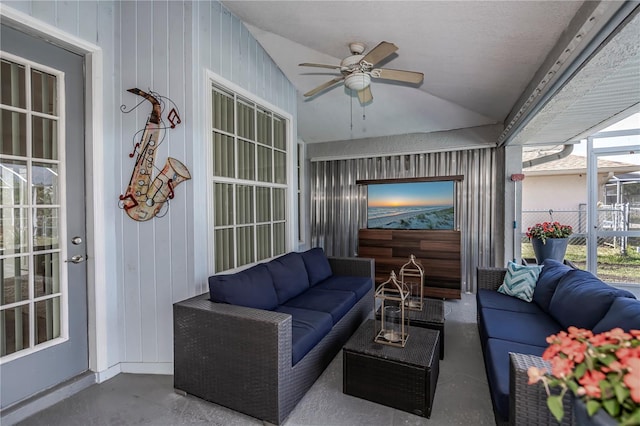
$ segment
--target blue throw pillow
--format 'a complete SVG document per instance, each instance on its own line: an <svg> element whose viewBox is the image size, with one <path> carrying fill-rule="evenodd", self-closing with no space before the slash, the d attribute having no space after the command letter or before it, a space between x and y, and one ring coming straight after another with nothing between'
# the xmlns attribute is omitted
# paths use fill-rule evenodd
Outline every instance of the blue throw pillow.
<svg viewBox="0 0 640 426"><path fill-rule="evenodd" d="M591 330L607 313L616 297L625 297L634 298L633 294L625 290L619 289L606 284L587 271L581 270L573 270L566 273L559 283L551 301L549 308L550 314L565 328L572 326Z"/></svg>
<svg viewBox="0 0 640 426"><path fill-rule="evenodd" d="M551 259L545 259L542 264L543 268L538 278L533 296L533 302L537 304L541 309L547 313L549 313L549 307L551 300L560 280L565 274L574 269L561 262Z"/></svg>
<svg viewBox="0 0 640 426"><path fill-rule="evenodd" d="M260 264L245 270L237 273L225 275L216 275L209 277L210 300L214 302L225 303L242 306L260 309L272 310L277 307L278 301L273 282L265 264Z"/></svg>
<svg viewBox="0 0 640 426"><path fill-rule="evenodd" d="M538 277L543 267L539 265L529 266L519 265L513 262L508 262L507 269L502 285L498 288L498 292L521 299L528 302L532 301L534 291Z"/></svg>
<svg viewBox="0 0 640 426"><path fill-rule="evenodd" d="M297 252L291 252L266 263L266 265L273 281L279 304L283 304L288 300L300 294L309 288L309 281L307 272L301 255Z"/></svg>
<svg viewBox="0 0 640 426"><path fill-rule="evenodd" d="M322 248L316 247L301 253L302 258L308 274L309 280L309 284L313 286L326 279L332 276L332 271L328 260Z"/></svg>
<svg viewBox="0 0 640 426"><path fill-rule="evenodd" d="M632 329L636 330L640 330L640 302L639 300L626 297L616 297L608 311L602 319L594 326L593 331L595 333L601 333L619 327L628 332Z"/></svg>

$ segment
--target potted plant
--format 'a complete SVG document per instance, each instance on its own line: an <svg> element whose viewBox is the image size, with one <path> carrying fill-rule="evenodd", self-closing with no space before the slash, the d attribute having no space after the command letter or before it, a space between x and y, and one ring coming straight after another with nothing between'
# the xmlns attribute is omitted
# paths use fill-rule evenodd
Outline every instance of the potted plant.
<svg viewBox="0 0 640 426"><path fill-rule="evenodd" d="M585 405L589 421L597 416L608 417L608 422L591 424L609 424L636 425L640 424L640 330L632 330L628 333L620 328L594 335L592 331L569 326L567 333L563 331L546 339L550 345L541 357L551 363L551 372L535 367L530 367L528 371L529 384L542 382L548 395L547 406L559 423L564 416L563 397L569 389L574 396L574 414L578 424L590 424L580 420L580 413L575 410ZM555 395L550 392L552 387L560 387L560 393Z"/></svg>
<svg viewBox="0 0 640 426"><path fill-rule="evenodd" d="M537 263L541 264L544 259L550 258L562 262L566 252L568 242L568 238L573 232L571 225L563 225L557 222L546 222L540 223L528 228L526 235L531 241L536 258Z"/></svg>

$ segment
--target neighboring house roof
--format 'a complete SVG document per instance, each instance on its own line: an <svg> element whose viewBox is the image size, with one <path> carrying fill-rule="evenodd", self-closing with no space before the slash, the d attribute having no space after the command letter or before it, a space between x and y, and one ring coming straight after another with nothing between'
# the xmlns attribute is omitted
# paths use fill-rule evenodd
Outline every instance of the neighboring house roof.
<svg viewBox="0 0 640 426"><path fill-rule="evenodd" d="M568 174L585 173L587 168L587 158L583 156L573 155L567 157L523 169L524 175L541 175ZM638 171L640 166L638 165L598 158L598 168L600 172L613 172L617 174ZM523 161L528 161L541 156L538 152L534 151L523 152Z"/></svg>

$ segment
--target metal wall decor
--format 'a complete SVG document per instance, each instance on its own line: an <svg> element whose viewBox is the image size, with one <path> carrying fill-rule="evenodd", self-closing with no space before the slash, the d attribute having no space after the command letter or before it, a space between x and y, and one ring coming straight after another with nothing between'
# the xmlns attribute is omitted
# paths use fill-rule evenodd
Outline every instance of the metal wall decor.
<svg viewBox="0 0 640 426"><path fill-rule="evenodd" d="M424 270L420 262L416 260L415 256L411 253L409 261L403 265L400 271L400 281L409 288L409 294L407 302L407 308L410 310L421 311L423 307L424 291Z"/></svg>
<svg viewBox="0 0 640 426"><path fill-rule="evenodd" d="M128 156L132 158L137 152L137 157L129 184L124 194L120 195L119 207L124 209L128 216L137 221L146 221L156 216L163 217L168 209L168 200L173 199L175 187L180 183L191 178L189 171L183 163L174 158L168 157L162 171L155 166L155 156L157 149L164 139L167 127L162 119L165 99L173 106L167 116L171 129L175 128L181 121L177 108L170 99L153 92L147 93L135 87L126 91L142 97L151 103L152 109L144 129L135 134L142 132L142 136L140 142L135 143L133 152ZM141 102L128 111L125 105L120 106L123 113L130 113L143 103ZM158 176L151 180L154 169L159 170Z"/></svg>
<svg viewBox="0 0 640 426"><path fill-rule="evenodd" d="M376 290L374 308L380 305L380 318L375 320L375 335L374 342L399 347L405 347L409 334L409 317L406 306L408 301L409 294L409 290L405 285L398 281L394 271L391 271L389 279L380 285Z"/></svg>

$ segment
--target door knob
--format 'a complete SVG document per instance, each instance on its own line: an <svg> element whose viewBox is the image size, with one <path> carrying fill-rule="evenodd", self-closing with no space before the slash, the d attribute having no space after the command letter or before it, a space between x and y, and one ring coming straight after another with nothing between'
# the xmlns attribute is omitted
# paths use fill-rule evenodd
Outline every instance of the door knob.
<svg viewBox="0 0 640 426"><path fill-rule="evenodd" d="M76 264L81 263L85 261L85 257L82 255L75 255L68 259L64 261L66 262L70 262Z"/></svg>

